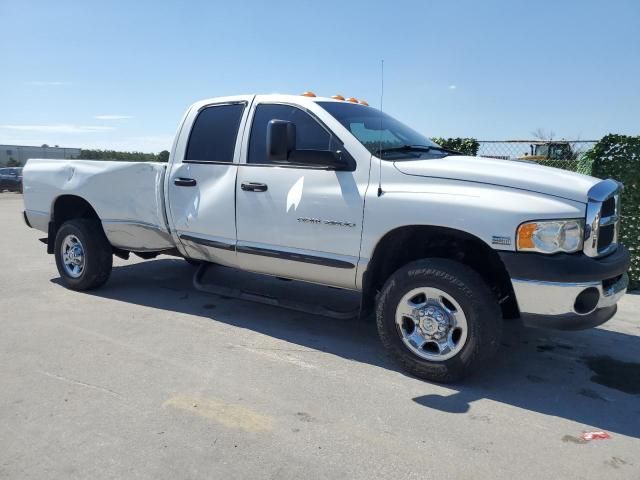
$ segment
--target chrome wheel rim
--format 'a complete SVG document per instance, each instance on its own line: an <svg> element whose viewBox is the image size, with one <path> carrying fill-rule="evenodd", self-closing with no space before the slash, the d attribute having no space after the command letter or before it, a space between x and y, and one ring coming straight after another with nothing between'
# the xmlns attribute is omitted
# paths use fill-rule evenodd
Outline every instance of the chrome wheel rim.
<svg viewBox="0 0 640 480"><path fill-rule="evenodd" d="M406 347L421 358L431 361L444 361L457 355L466 343L468 332L466 317L461 307L453 297L440 289L429 287L419 287L411 290L402 297L397 307L395 320L398 333Z"/></svg>
<svg viewBox="0 0 640 480"><path fill-rule="evenodd" d="M79 278L83 273L85 266L85 255L83 246L79 239L74 235L67 235L63 240L61 248L62 261L65 272L72 278Z"/></svg>

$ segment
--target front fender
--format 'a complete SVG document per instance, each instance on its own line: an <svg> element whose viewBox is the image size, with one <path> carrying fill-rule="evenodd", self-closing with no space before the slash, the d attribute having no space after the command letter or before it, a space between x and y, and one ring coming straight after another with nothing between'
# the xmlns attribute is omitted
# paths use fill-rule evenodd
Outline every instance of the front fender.
<svg viewBox="0 0 640 480"><path fill-rule="evenodd" d="M505 187L446 179L428 178L421 182L408 181L383 184L383 194L379 196L370 190L366 199L361 253L356 282L358 289L362 286L362 275L377 245L386 233L403 226L418 225L448 228L461 231L477 237L493 249L515 252L515 233L518 226L525 221L542 219L581 218L585 216L585 204L553 196Z"/></svg>

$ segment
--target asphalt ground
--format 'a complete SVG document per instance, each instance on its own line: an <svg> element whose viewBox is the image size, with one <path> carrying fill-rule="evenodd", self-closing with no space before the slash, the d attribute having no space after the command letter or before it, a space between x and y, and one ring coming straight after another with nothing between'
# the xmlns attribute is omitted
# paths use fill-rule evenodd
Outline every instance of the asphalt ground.
<svg viewBox="0 0 640 480"><path fill-rule="evenodd" d="M196 291L192 285L193 268L182 260L163 256L155 260L115 260L112 277L104 287L91 293L72 292L61 285L54 261L38 238L44 235L23 225L21 195L2 193L0 205L0 478L24 479L125 478L165 479L326 478L514 479L543 478L640 479L640 295L625 295L615 318L600 328L577 332L557 332L522 328L516 321L507 324L501 350L493 365L459 385L438 386L403 374L384 354L373 324L325 318ZM611 438L583 441L580 434L596 430L606 431Z"/></svg>

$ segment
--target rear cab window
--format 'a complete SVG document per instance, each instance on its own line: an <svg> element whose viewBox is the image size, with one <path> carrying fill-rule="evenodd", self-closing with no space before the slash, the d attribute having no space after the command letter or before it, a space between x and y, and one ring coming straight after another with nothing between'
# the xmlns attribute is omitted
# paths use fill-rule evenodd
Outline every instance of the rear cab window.
<svg viewBox="0 0 640 480"><path fill-rule="evenodd" d="M206 107L199 112L193 124L190 134L184 160L186 162L229 163L233 163L235 146L239 128L245 106L245 102L229 104L213 105Z"/></svg>

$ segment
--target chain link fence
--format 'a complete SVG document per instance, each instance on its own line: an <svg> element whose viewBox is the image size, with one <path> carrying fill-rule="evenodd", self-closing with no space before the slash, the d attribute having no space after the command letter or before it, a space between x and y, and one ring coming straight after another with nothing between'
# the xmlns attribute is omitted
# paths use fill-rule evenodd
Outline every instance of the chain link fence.
<svg viewBox="0 0 640 480"><path fill-rule="evenodd" d="M539 164L587 174L591 174L591 160L585 157L585 153L591 149L598 141L592 140L509 140L504 141L494 140L479 140L478 156L501 159L531 161Z"/></svg>

